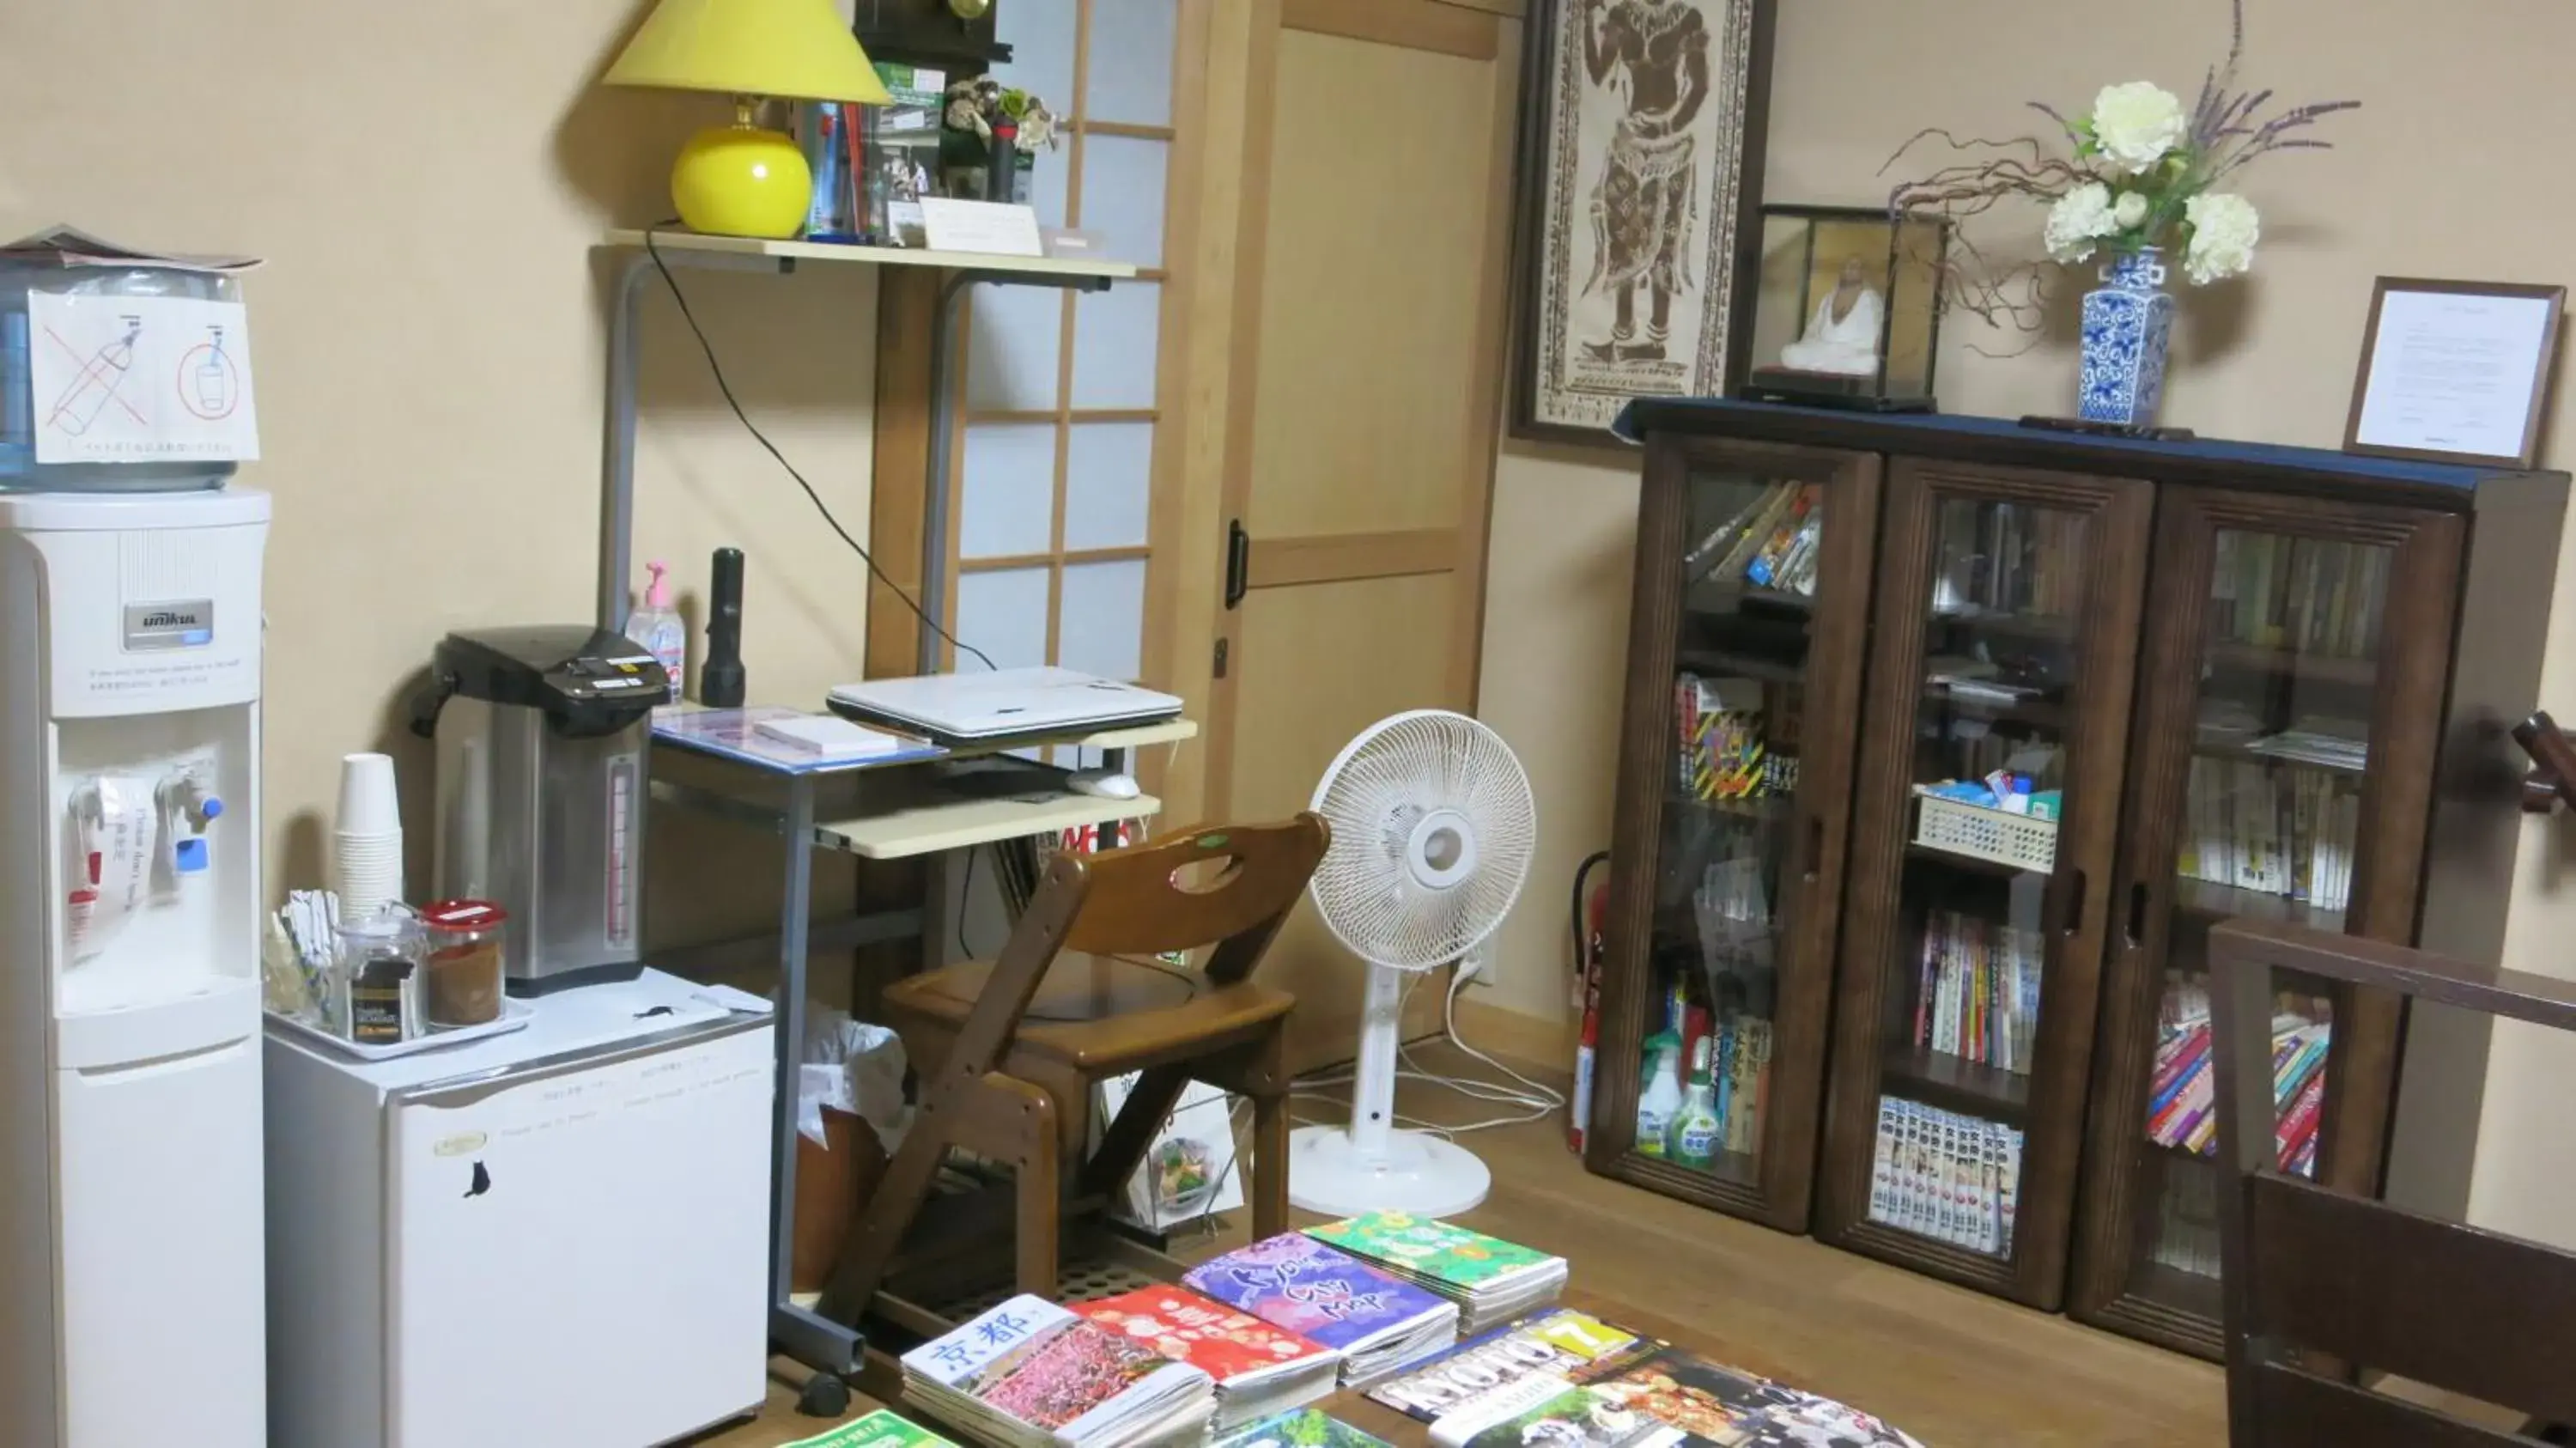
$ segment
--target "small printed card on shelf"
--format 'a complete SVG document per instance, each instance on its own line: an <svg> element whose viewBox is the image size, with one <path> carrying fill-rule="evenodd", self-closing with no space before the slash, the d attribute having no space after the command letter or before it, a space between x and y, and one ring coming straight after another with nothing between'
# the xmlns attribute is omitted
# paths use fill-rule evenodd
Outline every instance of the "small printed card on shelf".
<svg viewBox="0 0 2576 1448"><path fill-rule="evenodd" d="M924 196L920 202L929 249L1038 258L1046 253L1034 208L1027 205Z"/></svg>

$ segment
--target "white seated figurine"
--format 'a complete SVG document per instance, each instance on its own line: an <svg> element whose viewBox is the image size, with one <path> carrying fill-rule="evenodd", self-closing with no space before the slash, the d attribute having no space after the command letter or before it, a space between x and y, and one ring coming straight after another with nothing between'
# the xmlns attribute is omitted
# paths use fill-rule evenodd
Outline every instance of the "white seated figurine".
<svg viewBox="0 0 2576 1448"><path fill-rule="evenodd" d="M1880 294L1866 284L1864 267L1858 256L1844 261L1836 287L1819 304L1801 339L1787 345L1780 356L1783 367L1799 371L1867 376L1876 373L1883 310Z"/></svg>

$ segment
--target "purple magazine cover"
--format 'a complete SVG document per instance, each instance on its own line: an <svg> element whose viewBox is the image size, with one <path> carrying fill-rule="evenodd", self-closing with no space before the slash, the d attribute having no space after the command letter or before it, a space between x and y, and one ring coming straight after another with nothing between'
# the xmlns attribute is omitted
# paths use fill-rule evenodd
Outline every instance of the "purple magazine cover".
<svg viewBox="0 0 2576 1448"><path fill-rule="evenodd" d="M1300 1233L1290 1232L1207 1261L1185 1275L1184 1284L1213 1299L1341 1352L1444 1307L1445 1299L1375 1271L1350 1256Z"/></svg>

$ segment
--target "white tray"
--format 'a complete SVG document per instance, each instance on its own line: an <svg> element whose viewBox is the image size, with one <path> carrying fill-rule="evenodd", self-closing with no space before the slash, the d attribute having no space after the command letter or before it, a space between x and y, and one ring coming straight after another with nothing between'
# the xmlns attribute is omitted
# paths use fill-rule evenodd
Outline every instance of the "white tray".
<svg viewBox="0 0 2576 1448"><path fill-rule="evenodd" d="M500 1018L480 1025L437 1030L413 1040L383 1045L361 1044L332 1034L317 1026L273 1011L266 1013L268 1020L303 1038L351 1058L372 1062L387 1060L471 1042L524 1029L534 1017L535 1009L531 1002L505 996Z"/></svg>

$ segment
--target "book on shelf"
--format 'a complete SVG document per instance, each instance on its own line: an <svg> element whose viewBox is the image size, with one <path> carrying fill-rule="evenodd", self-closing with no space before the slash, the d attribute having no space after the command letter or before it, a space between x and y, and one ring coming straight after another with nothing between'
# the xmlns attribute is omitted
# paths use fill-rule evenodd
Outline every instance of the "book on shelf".
<svg viewBox="0 0 2576 1448"><path fill-rule="evenodd" d="M2328 658L2365 659L2376 654L2384 615L2390 556L2386 547L2222 529L2215 542L2208 625L2213 642L2270 650L2290 650Z"/></svg>
<svg viewBox="0 0 2576 1448"><path fill-rule="evenodd" d="M1685 577L1812 597L1816 591L1824 506L1822 485L1780 481L1770 485L1703 538L1684 557Z"/></svg>
<svg viewBox="0 0 2576 1448"><path fill-rule="evenodd" d="M1040 1297L1022 1293L901 1356L905 1395L994 1448L1097 1448L1194 1443L1203 1436L1216 1405L1212 1379L1199 1368L1180 1363Z"/></svg>
<svg viewBox="0 0 2576 1448"><path fill-rule="evenodd" d="M2065 619L2078 611L2082 596L2085 519L2065 511L2009 503L1952 500L1943 504L1936 525L1932 609L1938 618L1965 621L1991 615Z"/></svg>
<svg viewBox="0 0 2576 1448"><path fill-rule="evenodd" d="M1766 690L1758 681L1733 678L1708 678L1684 672L1676 678L1677 783L1684 796L1701 800L1738 800L1795 793L1796 759L1773 751L1765 718Z"/></svg>
<svg viewBox="0 0 2576 1448"><path fill-rule="evenodd" d="M1641 1342L1636 1334L1570 1308L1544 1310L1477 1336L1368 1389L1369 1398L1426 1423L1477 1396L1528 1377L1545 1374L1570 1377Z"/></svg>
<svg viewBox="0 0 2576 1448"><path fill-rule="evenodd" d="M1568 1276L1566 1259L1452 1224L1402 1213L1377 1212L1305 1228L1307 1234L1399 1278L1460 1304L1460 1334L1478 1333L1492 1323L1517 1317L1558 1297Z"/></svg>
<svg viewBox="0 0 2576 1448"><path fill-rule="evenodd" d="M1522 1448L1533 1442L1607 1448L1679 1448L1699 1444L1859 1442L1883 1448L1919 1448L1915 1440L1872 1416L1836 1402L1719 1364L1668 1343L1643 1340L1562 1373L1539 1372L1516 1377L1454 1405L1431 1421L1430 1441L1442 1448Z"/></svg>
<svg viewBox="0 0 2576 1448"><path fill-rule="evenodd" d="M1312 1340L1343 1355L1342 1386L1362 1386L1455 1343L1459 1313L1456 1303L1375 1270L1341 1251L1293 1231L1209 1259L1184 1275L1183 1285L1215 1301Z"/></svg>
<svg viewBox="0 0 2576 1448"><path fill-rule="evenodd" d="M2200 755L2191 759L2176 871L2185 878L2305 902L2320 909L2341 910L2349 906L2360 805L2359 781L2311 770L2274 768L2261 759L2222 759Z"/></svg>
<svg viewBox="0 0 2576 1448"><path fill-rule="evenodd" d="M2006 1124L1936 1108L1896 1096L1882 1094L1874 1155L1869 1220L1982 1253L2009 1258L2013 1250L2023 1132Z"/></svg>
<svg viewBox="0 0 2576 1448"><path fill-rule="evenodd" d="M1209 1448L1392 1448L1384 1440L1312 1407L1302 1407L1266 1418L1213 1439Z"/></svg>
<svg viewBox="0 0 2576 1448"><path fill-rule="evenodd" d="M2206 985L2196 978L2177 977L2169 982L2162 1006L2146 1118L2146 1136L2159 1146L2212 1158L2218 1151L2210 1011ZM2327 1064L2331 1046L2331 1025L2317 1001L2286 993L2278 999L2272 1025L2273 1100L2276 1124L2276 1159L2282 1171L2313 1177Z"/></svg>
<svg viewBox="0 0 2576 1448"><path fill-rule="evenodd" d="M2213 1280L2220 1275L2220 1229L2217 1219L2220 1172L2204 1169L2165 1172L2156 1205L2157 1219L2148 1257L2153 1264Z"/></svg>
<svg viewBox="0 0 2576 1448"><path fill-rule="evenodd" d="M887 1409L879 1409L819 1434L786 1444L783 1448L958 1448L951 1441L916 1424Z"/></svg>
<svg viewBox="0 0 2576 1448"><path fill-rule="evenodd" d="M1935 909L1925 916L1918 970L1913 1044L1918 1048L2017 1074L2028 1074L2034 1054L2045 945L2042 933L1999 925L1973 914Z"/></svg>
<svg viewBox="0 0 2576 1448"><path fill-rule="evenodd" d="M1329 1396L1338 1386L1341 1355L1312 1341L1177 1286L1156 1286L1071 1305L1076 1314L1141 1344L1161 1356L1199 1368L1213 1380L1216 1403L1212 1431L1220 1433Z"/></svg>

